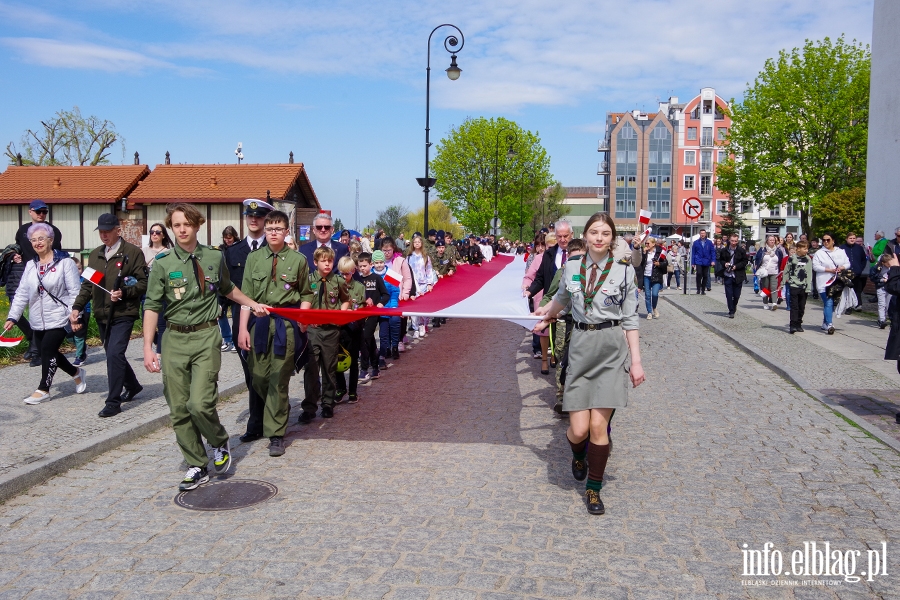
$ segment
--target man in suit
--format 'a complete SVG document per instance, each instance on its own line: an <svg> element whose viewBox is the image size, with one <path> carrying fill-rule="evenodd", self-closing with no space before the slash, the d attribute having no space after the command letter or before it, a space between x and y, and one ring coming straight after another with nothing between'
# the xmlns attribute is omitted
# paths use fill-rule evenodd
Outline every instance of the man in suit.
<svg viewBox="0 0 900 600"><path fill-rule="evenodd" d="M266 215L274 209L272 205L264 201L256 199L248 199L243 202L247 236L242 240L233 244L225 249L224 256L231 280L239 290L243 282L244 270L250 253L266 245L264 226ZM266 400L254 390L246 352L238 349L249 397L249 413L246 432L239 438L244 444L263 438L263 414ZM236 305L232 308L232 331L239 332L240 311Z"/></svg>
<svg viewBox="0 0 900 600"><path fill-rule="evenodd" d="M566 220L560 220L554 227L557 239L557 244L546 249L536 276L528 290L528 295L533 296L539 291L547 293L557 270L564 264L568 256L568 244L573 238L572 225Z"/></svg>
<svg viewBox="0 0 900 600"><path fill-rule="evenodd" d="M315 263L313 256L316 249L323 246L329 247L334 251L335 255L333 264L337 265L339 260L344 256L349 254L348 246L344 244L331 239L334 232L333 219L328 213L320 213L314 218L312 230L315 239L300 246L298 250L306 257L312 271L315 267Z"/></svg>

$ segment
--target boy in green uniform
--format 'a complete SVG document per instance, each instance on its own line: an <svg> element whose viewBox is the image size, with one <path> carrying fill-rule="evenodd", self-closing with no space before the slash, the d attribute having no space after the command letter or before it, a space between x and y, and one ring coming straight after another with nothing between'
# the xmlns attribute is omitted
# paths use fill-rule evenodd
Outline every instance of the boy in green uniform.
<svg viewBox="0 0 900 600"><path fill-rule="evenodd" d="M445 242L439 239L436 244L436 259L433 263L439 277L452 276L455 272L457 268L457 262L450 251L448 250Z"/></svg>
<svg viewBox="0 0 900 600"><path fill-rule="evenodd" d="M807 298L812 289L813 273L812 260L808 255L808 243L802 240L796 244L796 253L790 259L787 269L787 274L791 305L790 314L789 333L803 332L802 324Z"/></svg>
<svg viewBox="0 0 900 600"><path fill-rule="evenodd" d="M302 412L298 419L299 424L309 424L314 417L320 398L322 406L321 414L322 418L332 418L336 395L336 386L335 375L340 342L340 328L336 325L309 326L308 332L309 344L309 360L304 371L304 387L305 397L301 404ZM342 279L333 273L334 259L334 251L325 245L314 250L313 258L316 268L309 276L313 299L311 308L329 310L348 310L350 305L349 298ZM319 379L321 372L321 386Z"/></svg>
<svg viewBox="0 0 900 600"><path fill-rule="evenodd" d="M349 323L341 327L340 343L349 353L351 361L348 373L350 379L349 388L348 403L356 403L358 399L357 393L359 378L359 367L360 349L362 344L363 326L365 319ZM350 299L350 310L356 310L366 305L366 292L364 284L354 278L357 267L356 262L349 256L344 256L338 262L338 270L343 281L345 289ZM341 399L348 389L344 373L336 372L337 402Z"/></svg>
<svg viewBox="0 0 900 600"><path fill-rule="evenodd" d="M248 311L242 311L238 340L239 348L247 351L253 386L260 397L264 398L263 434L270 439L269 456L282 456L285 452L283 439L288 423L290 409L289 398L289 384L294 367L296 351L302 351L302 338L299 327L296 323L274 315L251 319ZM265 216L266 245L248 255L241 291L250 299L273 307L310 308L313 298L309 281L309 269L305 256L287 246L284 240L289 230L289 218L285 213L275 210Z"/></svg>
<svg viewBox="0 0 900 600"><path fill-rule="evenodd" d="M216 408L218 400L218 376L221 364L221 336L217 321L219 310L217 292L239 304L249 306L259 317L267 314L266 307L250 300L231 282L221 251L212 246L200 246L197 240L197 232L205 220L192 204L175 203L168 206L165 226L175 232L176 246L157 255L149 277L143 317L144 365L149 372L163 372L164 392L177 442L189 467L179 487L183 491L194 489L209 480L207 466L209 460L201 436L206 438L215 451L214 466L216 474L226 473L231 463L229 435L220 422ZM165 316L169 323L164 336L165 352L160 366L152 344L164 300L167 304Z"/></svg>

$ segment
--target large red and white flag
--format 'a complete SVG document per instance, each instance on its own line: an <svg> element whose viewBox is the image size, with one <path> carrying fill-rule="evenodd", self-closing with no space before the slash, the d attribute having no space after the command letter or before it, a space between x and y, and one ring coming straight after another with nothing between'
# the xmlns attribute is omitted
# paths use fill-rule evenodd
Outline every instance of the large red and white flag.
<svg viewBox="0 0 900 600"><path fill-rule="evenodd" d="M652 214L651 211L641 209L639 215L639 222L642 224L649 224L651 219Z"/></svg>
<svg viewBox="0 0 900 600"><path fill-rule="evenodd" d="M469 265L460 265L454 277L441 279L432 292L401 302L399 308L364 308L354 311L279 308L271 309L273 313L307 325L335 324L342 325L372 316L415 316L457 318L490 318L510 320L530 329L538 318L531 315L521 291L522 268L513 255L501 254L489 263L485 263L480 267Z"/></svg>

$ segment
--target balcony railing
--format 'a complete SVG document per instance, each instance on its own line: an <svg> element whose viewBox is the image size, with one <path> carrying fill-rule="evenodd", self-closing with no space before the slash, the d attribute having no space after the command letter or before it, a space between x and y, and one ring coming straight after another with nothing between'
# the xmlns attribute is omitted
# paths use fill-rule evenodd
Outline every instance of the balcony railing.
<svg viewBox="0 0 900 600"><path fill-rule="evenodd" d="M713 146L714 144L713 137L710 133L710 135L702 135L701 138L701 146Z"/></svg>
<svg viewBox="0 0 900 600"><path fill-rule="evenodd" d="M608 174L609 172L609 162L607 161L603 161L598 164L598 169L597 174L599 175L604 174Z"/></svg>
<svg viewBox="0 0 900 600"><path fill-rule="evenodd" d="M598 143L598 152L608 152L609 150L609 145L607 141L605 140L600 140Z"/></svg>
<svg viewBox="0 0 900 600"><path fill-rule="evenodd" d="M600 198L607 198L609 195L609 188L606 186L599 186L598 189L597 197Z"/></svg>

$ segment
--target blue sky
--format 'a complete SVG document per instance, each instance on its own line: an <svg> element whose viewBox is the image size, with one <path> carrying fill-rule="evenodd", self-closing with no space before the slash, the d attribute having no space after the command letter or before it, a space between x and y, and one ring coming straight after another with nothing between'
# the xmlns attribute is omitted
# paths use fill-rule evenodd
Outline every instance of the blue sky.
<svg viewBox="0 0 900 600"><path fill-rule="evenodd" d="M467 117L504 116L539 134L552 159L551 171L565 186L598 185L596 145L607 111L655 109L657 100L676 94L684 101L711 85L725 98L738 97L768 59L809 39L844 36L870 43L873 0L568 0L561 2L527 0L463 3L399 0L384 2L258 0L254 2L158 0L154 2L107 0L16 3L0 0L0 141L4 146L60 109L78 105L84 113L112 120L125 138L128 164L136 151L153 168L169 150L175 163L234 163L236 142L243 142L245 162L286 162L290 150L305 165L322 204L350 226L354 220L355 179L360 179L361 226L389 203L418 208L424 198L414 179L424 174L424 135L426 43L430 31L442 22L458 25L467 38L458 58L463 77L451 83L444 74L450 58L439 43L451 30L440 29L432 41L432 140L436 142Z"/></svg>

